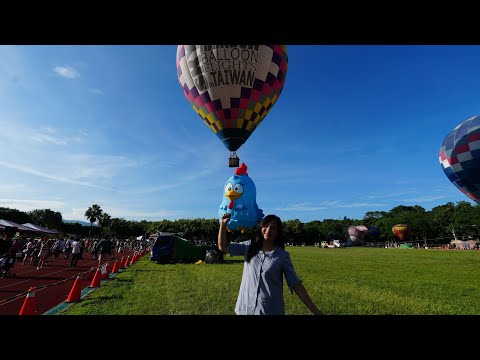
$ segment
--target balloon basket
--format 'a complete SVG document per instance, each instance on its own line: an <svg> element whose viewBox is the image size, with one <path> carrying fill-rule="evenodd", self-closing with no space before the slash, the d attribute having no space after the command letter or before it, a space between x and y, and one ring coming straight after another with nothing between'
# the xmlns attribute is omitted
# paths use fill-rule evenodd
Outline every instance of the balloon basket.
<svg viewBox="0 0 480 360"><path fill-rule="evenodd" d="M232 155L229 157L228 162L229 167L239 167L239 159L235 152L232 152Z"/></svg>

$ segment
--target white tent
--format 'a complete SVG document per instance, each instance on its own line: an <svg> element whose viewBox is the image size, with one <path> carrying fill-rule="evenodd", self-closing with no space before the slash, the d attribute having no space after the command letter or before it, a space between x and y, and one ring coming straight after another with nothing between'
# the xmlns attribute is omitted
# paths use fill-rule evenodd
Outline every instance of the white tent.
<svg viewBox="0 0 480 360"><path fill-rule="evenodd" d="M37 225L29 223L22 224L22 225L29 228L30 228L39 232L42 232L48 234L56 234L60 233L56 230L53 230Z"/></svg>

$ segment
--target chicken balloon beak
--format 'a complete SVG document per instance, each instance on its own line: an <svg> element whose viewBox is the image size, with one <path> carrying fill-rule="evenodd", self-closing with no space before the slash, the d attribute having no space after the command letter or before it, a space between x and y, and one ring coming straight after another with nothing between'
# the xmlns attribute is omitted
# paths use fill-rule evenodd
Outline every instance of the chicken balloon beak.
<svg viewBox="0 0 480 360"><path fill-rule="evenodd" d="M235 201L233 200L237 199L242 196L242 194L237 192L233 190L225 192L225 196L231 201Z"/></svg>

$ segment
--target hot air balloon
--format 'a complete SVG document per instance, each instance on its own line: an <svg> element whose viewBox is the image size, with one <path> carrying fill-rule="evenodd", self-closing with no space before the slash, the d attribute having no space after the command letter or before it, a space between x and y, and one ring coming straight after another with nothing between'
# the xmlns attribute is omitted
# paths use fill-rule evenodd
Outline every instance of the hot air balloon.
<svg viewBox="0 0 480 360"><path fill-rule="evenodd" d="M348 228L348 232L349 244L353 246L359 245L363 244L363 239L367 230L368 230L365 226L361 225L357 226L351 226Z"/></svg>
<svg viewBox="0 0 480 360"><path fill-rule="evenodd" d="M381 229L377 227L373 226L369 227L368 228L368 232L367 230L366 237L370 240L377 241L379 238L381 234Z"/></svg>
<svg viewBox="0 0 480 360"><path fill-rule="evenodd" d="M480 114L463 122L453 129L445 138L439 152L439 161L445 174L453 184L472 200L480 204Z"/></svg>
<svg viewBox="0 0 480 360"><path fill-rule="evenodd" d="M408 239L409 235L409 229L407 225L405 224L398 224L394 226L393 225L392 230L395 236L397 236L401 241Z"/></svg>
<svg viewBox="0 0 480 360"><path fill-rule="evenodd" d="M285 81L288 64L286 45L178 45L176 61L178 79L186 97L207 126L216 134L231 153L229 160L229 167L239 167L239 159L236 152L245 142L269 112L281 94Z"/></svg>

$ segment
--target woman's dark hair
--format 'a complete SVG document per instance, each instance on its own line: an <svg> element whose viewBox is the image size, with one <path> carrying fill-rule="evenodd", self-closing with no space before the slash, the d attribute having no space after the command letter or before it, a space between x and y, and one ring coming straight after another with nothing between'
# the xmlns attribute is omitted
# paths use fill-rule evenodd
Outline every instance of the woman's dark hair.
<svg viewBox="0 0 480 360"><path fill-rule="evenodd" d="M263 240L264 240L262 232L262 227L267 227L270 223L275 222L277 226L278 231L278 235L274 242L275 245L284 249L285 245L283 235L283 225L281 219L277 216L272 214L266 216L260 223L260 227L255 238L251 243L248 250L246 257L246 261L249 262L261 249L263 245Z"/></svg>

